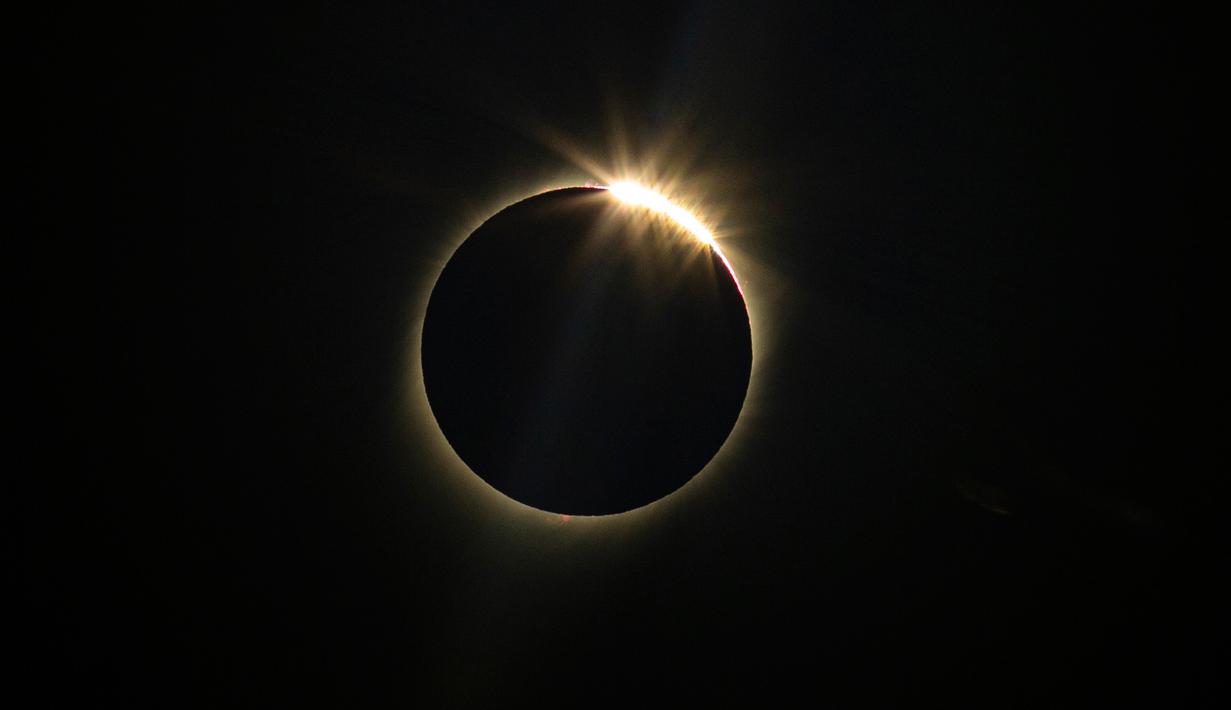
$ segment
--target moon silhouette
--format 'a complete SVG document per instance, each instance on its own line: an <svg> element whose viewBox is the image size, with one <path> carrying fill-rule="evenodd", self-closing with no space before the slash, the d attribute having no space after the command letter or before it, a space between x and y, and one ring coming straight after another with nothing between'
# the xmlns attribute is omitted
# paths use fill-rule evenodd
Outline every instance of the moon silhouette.
<svg viewBox="0 0 1231 710"><path fill-rule="evenodd" d="M527 505L550 512L575 515L610 515L646 505L680 488L704 468L724 443L738 419L748 387L752 360L750 320L738 282L718 249L672 216L623 199L611 189L583 187L547 191L511 205L486 221L456 250L435 283L425 315L421 351L424 382L430 407L445 438L470 469L498 491Z"/></svg>

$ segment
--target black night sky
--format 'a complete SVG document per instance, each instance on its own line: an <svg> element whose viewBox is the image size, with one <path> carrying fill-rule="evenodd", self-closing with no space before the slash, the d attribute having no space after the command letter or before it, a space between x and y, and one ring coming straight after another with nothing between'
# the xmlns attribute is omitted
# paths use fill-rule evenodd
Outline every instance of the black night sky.
<svg viewBox="0 0 1231 710"><path fill-rule="evenodd" d="M512 3L305 4L289 9L49 8L25 28L38 42L18 66L33 77L34 212L23 286L33 311L34 405L21 413L34 452L19 502L16 587L21 621L34 630L15 669L49 701L62 695L108 703L434 707L696 702L936 705L991 707L1216 706L1226 646L1213 582L1225 563L1209 447L1224 431L1195 403L1214 399L1206 352L1209 283L1197 240L1206 143L1203 23L1172 4L1081 6L879 3L574 3L539 7ZM419 398L417 338L429 292L446 260L469 231L506 205L548 188L604 182L600 171L631 170L669 182L705 208L746 287L754 345L753 379L739 425L713 466L670 498L618 517L568 519L510 503L460 467Z"/></svg>

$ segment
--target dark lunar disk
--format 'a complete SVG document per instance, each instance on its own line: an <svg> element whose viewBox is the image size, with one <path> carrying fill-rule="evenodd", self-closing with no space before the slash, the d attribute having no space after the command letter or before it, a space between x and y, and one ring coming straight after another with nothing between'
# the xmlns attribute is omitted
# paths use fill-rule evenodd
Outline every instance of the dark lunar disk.
<svg viewBox="0 0 1231 710"><path fill-rule="evenodd" d="M657 500L682 486L709 462L734 427L746 394L751 368L750 326L745 304L733 277L714 250L666 218L644 208L621 203L604 188L570 188L540 194L506 208L478 228L453 255L432 291L423 329L422 364L429 404L446 438L473 471L498 490L532 507L559 513L595 515L623 512Z"/></svg>

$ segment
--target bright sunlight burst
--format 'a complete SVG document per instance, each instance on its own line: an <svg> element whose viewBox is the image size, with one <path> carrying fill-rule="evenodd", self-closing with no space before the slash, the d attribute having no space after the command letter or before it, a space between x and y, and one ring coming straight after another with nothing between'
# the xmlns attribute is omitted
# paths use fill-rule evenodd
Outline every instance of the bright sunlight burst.
<svg viewBox="0 0 1231 710"><path fill-rule="evenodd" d="M692 213L673 203L664 196L639 184L628 182L618 182L609 186L610 192L618 199L626 203L647 208L668 217L706 244L717 249L717 244L711 231L700 222Z"/></svg>
<svg viewBox="0 0 1231 710"><path fill-rule="evenodd" d="M632 182L622 181L613 183L607 188L613 196L624 203L645 208L653 212L666 216L706 245L712 248L731 274L742 297L744 291L730 262L719 246L712 231L708 228L691 212L675 204L663 195L642 185Z"/></svg>

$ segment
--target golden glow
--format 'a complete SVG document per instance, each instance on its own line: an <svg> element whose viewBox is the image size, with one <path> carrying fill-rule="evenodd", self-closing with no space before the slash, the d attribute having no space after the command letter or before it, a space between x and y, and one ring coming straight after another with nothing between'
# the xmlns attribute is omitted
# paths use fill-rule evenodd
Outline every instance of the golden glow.
<svg viewBox="0 0 1231 710"><path fill-rule="evenodd" d="M610 193L623 203L645 208L657 214L661 214L674 222L713 250L724 264L742 297L745 293L730 262L719 246L712 231L707 227L690 211L674 203L661 193L632 181L618 181L607 187Z"/></svg>
<svg viewBox="0 0 1231 710"><path fill-rule="evenodd" d="M437 461L442 475L429 477L449 507L478 528L489 532L491 544L498 545L511 540L533 539L535 545L563 553L580 540L617 537L628 542L653 533L680 511L704 509L714 478L732 474L746 460L747 445L764 405L763 371L772 358L773 320L765 317L765 303L781 304L783 279L740 247L751 238L747 228L725 217L725 193L715 190L715 178L704 173L695 180L622 163L612 170L576 167L544 174L533 182L489 190L481 201L457 205L458 222L441 232L434 251L425 253L418 264L412 301L407 304L411 327L407 334L404 425L411 434L405 451L409 461ZM423 319L434 283L455 251L486 219L522 199L569 186L605 189L620 203L668 218L718 255L732 276L749 312L753 353L751 377L742 410L728 438L701 472L675 492L635 509L616 514L563 516L537 509L506 496L470 470L445 439L427 401L420 357ZM742 284L719 242L729 248L749 282Z"/></svg>
<svg viewBox="0 0 1231 710"><path fill-rule="evenodd" d="M747 249L767 234L759 224L772 208L755 174L708 154L695 129L681 126L656 136L653 145L634 146L617 119L611 127L607 149L602 151L530 119L527 131L564 159L564 164L545 162L528 171L519 165L515 176L454 195L457 222L439 232L431 250L422 252L415 266L414 289L407 304L410 327L407 334L404 423L409 435L405 452L409 462L435 461L442 473L415 484L434 485L449 507L477 529L487 531L492 546L530 542L536 552L546 548L564 554L585 540L619 540L630 544L644 536L653 537L664 525L686 511L706 510L718 479L736 474L749 455L749 443L755 440L756 423L765 409L765 374L774 361L778 320L772 316L791 297L791 284ZM427 402L420 357L423 319L434 283L457 247L488 218L522 199L567 186L606 188L617 203L675 223L718 256L732 276L749 312L753 350L752 373L743 407L731 434L704 469L677 491L637 509L611 515L563 517L530 507L504 495L470 470L444 438ZM737 278L733 261L748 281Z"/></svg>
<svg viewBox="0 0 1231 710"><path fill-rule="evenodd" d="M612 195L624 203L643 207L670 218L687 231L709 246L718 249L713 233L689 211L673 203L666 197L648 188L632 182L617 182L608 187Z"/></svg>

